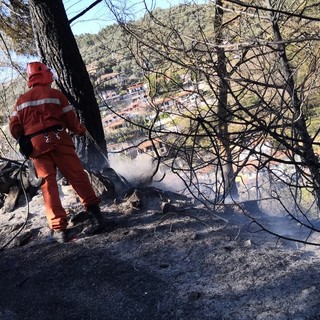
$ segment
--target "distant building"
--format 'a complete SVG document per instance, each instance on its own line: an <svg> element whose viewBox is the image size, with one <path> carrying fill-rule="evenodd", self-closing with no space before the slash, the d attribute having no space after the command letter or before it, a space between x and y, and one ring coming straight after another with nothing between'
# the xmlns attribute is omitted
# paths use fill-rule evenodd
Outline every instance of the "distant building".
<svg viewBox="0 0 320 320"><path fill-rule="evenodd" d="M105 116L102 120L103 125L108 125L115 122L120 120L121 119L118 115L111 113L113 114L109 114Z"/></svg>
<svg viewBox="0 0 320 320"><path fill-rule="evenodd" d="M154 103L153 103L156 108L163 112L169 110L170 108L174 106L174 100L172 98L168 98L168 97L166 98L160 98L155 100Z"/></svg>
<svg viewBox="0 0 320 320"><path fill-rule="evenodd" d="M94 61L96 62L90 63L90 64L86 66L87 71L89 75L92 75L96 73L98 69L99 62L98 61Z"/></svg>
<svg viewBox="0 0 320 320"><path fill-rule="evenodd" d="M153 142L149 140L142 143L137 147L137 153L140 154L144 154L142 153L148 154L154 157L156 156L156 153L154 147L154 145L159 155L163 155L166 154L167 150L165 146L161 140L159 139L154 139Z"/></svg>
<svg viewBox="0 0 320 320"><path fill-rule="evenodd" d="M169 110L174 107L185 104L192 105L195 101L197 96L195 93L186 91L182 91L173 96L174 97L159 98L154 101L154 106L164 112Z"/></svg>
<svg viewBox="0 0 320 320"><path fill-rule="evenodd" d="M127 90L129 94L131 94L145 92L145 84L143 82L139 82L139 83L134 84L127 87Z"/></svg>
<svg viewBox="0 0 320 320"><path fill-rule="evenodd" d="M129 126L127 121L123 119L120 118L120 119L111 123L106 126L106 129L109 130L118 130Z"/></svg>
<svg viewBox="0 0 320 320"><path fill-rule="evenodd" d="M135 116L142 116L146 115L150 113L150 107L148 104L141 100L136 100L128 105L127 107L122 110L122 114L129 118L131 118Z"/></svg>
<svg viewBox="0 0 320 320"><path fill-rule="evenodd" d="M97 85L102 84L109 83L107 84L112 84L117 83L122 81L120 74L115 72L111 73L105 74L99 77L95 82Z"/></svg>
<svg viewBox="0 0 320 320"><path fill-rule="evenodd" d="M112 157L117 157L123 155L129 156L132 159L136 157L135 148L131 143L125 142L121 142L123 143L110 144L109 143L107 147L108 149L108 155Z"/></svg>

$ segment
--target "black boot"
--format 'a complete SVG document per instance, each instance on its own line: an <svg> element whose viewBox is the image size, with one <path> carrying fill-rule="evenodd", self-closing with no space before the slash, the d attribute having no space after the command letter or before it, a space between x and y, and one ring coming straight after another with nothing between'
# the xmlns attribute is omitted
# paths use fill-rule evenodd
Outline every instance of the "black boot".
<svg viewBox="0 0 320 320"><path fill-rule="evenodd" d="M92 219L93 225L94 226L103 228L101 227L103 227L105 223L104 218L101 212L100 208L98 204L92 204L87 206L87 210L92 216L91 221Z"/></svg>

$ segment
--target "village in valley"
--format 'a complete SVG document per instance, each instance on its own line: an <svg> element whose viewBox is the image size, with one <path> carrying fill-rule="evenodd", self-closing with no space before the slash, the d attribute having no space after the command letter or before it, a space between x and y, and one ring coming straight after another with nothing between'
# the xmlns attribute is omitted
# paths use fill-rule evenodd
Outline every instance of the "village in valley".
<svg viewBox="0 0 320 320"><path fill-rule="evenodd" d="M205 108L208 103L216 103L213 99L207 96L204 103L202 94L208 89L204 82L194 83L189 76L184 81L181 89L166 96L150 99L148 82L137 82L126 86L126 92L121 94L115 88L107 90L100 90L101 84L112 86L119 84L123 85L126 81L126 76L113 72L104 75L95 81L96 94L100 103L100 113L107 143L108 155L111 161L116 162L124 158L133 160L142 156L154 159L161 158L160 175L169 173L171 163L170 152L173 147L170 141L171 136L183 132L184 128L181 115L196 109ZM268 165L268 170L257 171L257 166L260 160L250 157L248 152L243 152L239 158L239 162L245 161L247 165L239 170L235 165L236 176L235 180L242 200L256 199L261 197L261 190L269 188L271 182L267 171L279 172L279 176L284 177L291 174L295 169L272 160ZM211 187L220 177L212 163L201 165L202 159L199 159L200 167L195 169L200 192L209 197L214 195ZM277 150L276 157L284 161L288 160L287 155ZM273 153L272 146L265 145L261 146L265 153ZM150 140L149 130L156 132ZM87 71L93 73L95 69L90 66ZM203 158L211 156L203 154Z"/></svg>

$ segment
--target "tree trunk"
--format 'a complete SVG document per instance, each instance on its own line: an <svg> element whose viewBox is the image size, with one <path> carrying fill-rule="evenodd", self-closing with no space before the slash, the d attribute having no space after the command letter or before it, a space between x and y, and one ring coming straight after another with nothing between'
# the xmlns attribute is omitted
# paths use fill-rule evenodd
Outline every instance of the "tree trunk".
<svg viewBox="0 0 320 320"><path fill-rule="evenodd" d="M220 140L223 147L222 176L224 187L224 197L229 195L236 200L239 197L238 190L235 180L234 171L232 166L233 162L232 155L230 148L228 121L231 113L228 109L228 92L229 84L227 78L228 78L228 74L226 62L227 59L225 53L224 48L217 46L217 72L219 77L218 92L218 107L217 111L218 121L218 125ZM214 22L215 36L215 40L216 44L221 45L223 41L222 31L223 29L223 16L222 1L217 0L216 5Z"/></svg>
<svg viewBox="0 0 320 320"><path fill-rule="evenodd" d="M76 142L78 152L85 165L93 169L101 169L107 165L106 156L107 158L106 144L99 109L88 73L70 26L62 0L29 0L30 12L33 26L33 30L37 45L39 55L41 56L45 64L54 69L57 77L56 82L58 86L64 93L76 109L80 119L85 125L87 129L96 142L96 145L87 137L78 138Z"/></svg>
<svg viewBox="0 0 320 320"><path fill-rule="evenodd" d="M294 132L302 143L301 147L303 148L304 159L306 167L310 170L315 187L315 194L318 208L320 209L320 179L319 162L313 147L313 140L308 131L308 130L303 111L302 104L297 93L296 86L294 79L294 73L293 73L286 53L286 49L275 13L272 10L271 18L273 33L278 47L277 51L281 60L283 67L282 72L286 80L285 89L291 97L291 103L296 115L296 120L293 121ZM271 1L267 0L267 4L269 8L273 9Z"/></svg>

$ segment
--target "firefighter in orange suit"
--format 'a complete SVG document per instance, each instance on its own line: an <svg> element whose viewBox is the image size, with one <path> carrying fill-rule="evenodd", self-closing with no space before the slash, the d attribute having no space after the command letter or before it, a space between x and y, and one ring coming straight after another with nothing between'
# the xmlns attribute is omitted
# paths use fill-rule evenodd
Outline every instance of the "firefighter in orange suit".
<svg viewBox="0 0 320 320"><path fill-rule="evenodd" d="M32 62L27 65L28 85L31 89L18 98L13 112L10 118L10 131L13 137L18 140L27 137L31 143L31 149L28 155L33 161L38 177L44 179L41 187L48 223L54 239L58 242L64 242L68 241L67 230L67 217L66 212L62 206L56 179L57 167L79 196L83 205L91 215L93 223L101 226L103 219L99 204L100 200L95 193L76 153L73 141L66 129L78 135L83 135L87 132L85 126L80 123L72 106L61 91L51 88L53 80L53 74L47 66L40 62Z"/></svg>

